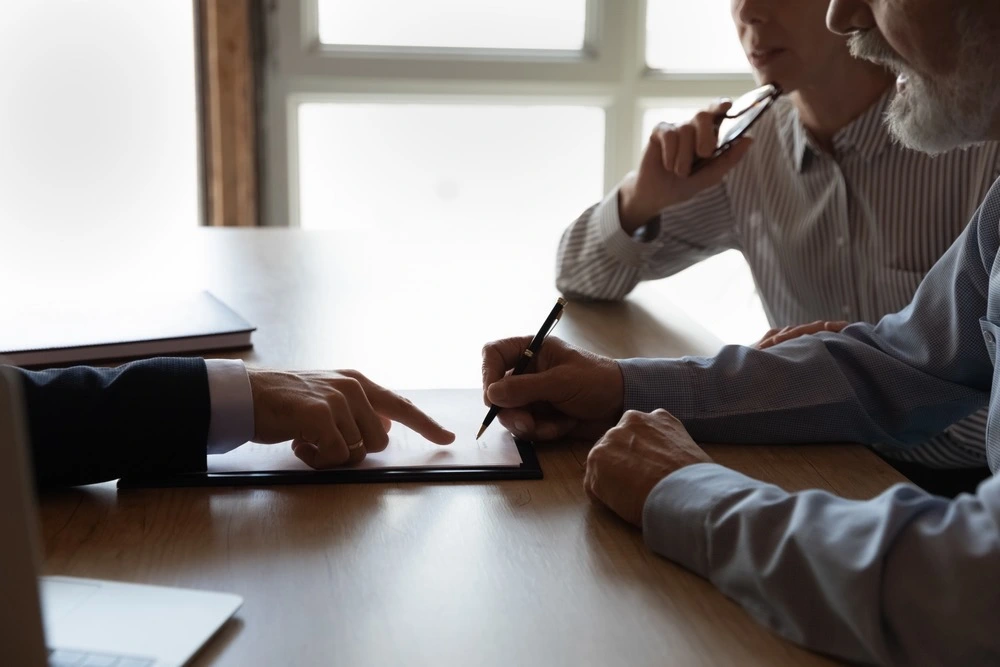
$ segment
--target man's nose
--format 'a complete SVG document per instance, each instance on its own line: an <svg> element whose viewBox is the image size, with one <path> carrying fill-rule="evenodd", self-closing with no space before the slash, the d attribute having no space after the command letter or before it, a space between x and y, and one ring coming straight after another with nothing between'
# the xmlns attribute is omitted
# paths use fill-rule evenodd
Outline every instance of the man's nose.
<svg viewBox="0 0 1000 667"><path fill-rule="evenodd" d="M827 14L827 27L834 33L845 35L874 28L876 24L868 3L864 0L831 0Z"/></svg>

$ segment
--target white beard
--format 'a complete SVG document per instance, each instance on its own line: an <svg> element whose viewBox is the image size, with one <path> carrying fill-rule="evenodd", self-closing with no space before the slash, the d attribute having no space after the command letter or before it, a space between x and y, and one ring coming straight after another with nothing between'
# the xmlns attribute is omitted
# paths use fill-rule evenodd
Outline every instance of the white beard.
<svg viewBox="0 0 1000 667"><path fill-rule="evenodd" d="M889 107L886 118L890 132L897 141L909 148L931 154L935 154L989 140L996 113L1000 110L1000 79L989 77L990 84L986 86L979 82L984 78L960 67L960 71L971 75L949 79L946 86L936 86L922 77L910 74L905 88L894 97ZM981 70L997 69L991 65L978 64Z"/></svg>
<svg viewBox="0 0 1000 667"><path fill-rule="evenodd" d="M893 98L887 113L887 122L891 134L904 146L927 153L935 154L989 140L1000 115L1000 63L995 55L997 41L978 27L970 13L962 12L957 23L961 45L955 73L943 79L933 80L915 73L891 50L880 35L862 35L852 50L862 57L866 56L896 72L903 72L907 77L906 87Z"/></svg>

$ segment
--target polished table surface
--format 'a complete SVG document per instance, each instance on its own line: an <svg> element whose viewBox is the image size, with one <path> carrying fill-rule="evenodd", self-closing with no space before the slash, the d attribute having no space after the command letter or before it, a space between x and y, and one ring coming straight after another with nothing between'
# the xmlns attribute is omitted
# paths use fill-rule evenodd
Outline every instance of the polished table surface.
<svg viewBox="0 0 1000 667"><path fill-rule="evenodd" d="M706 582L646 550L639 532L589 501L581 485L588 446L578 443L539 448L545 480L492 483L350 485L117 491L111 483L46 495L40 503L47 573L231 591L246 598L239 613L195 659L198 665L454 665L832 665L768 632ZM380 383L397 388L477 387L481 345L490 339L533 332L553 303L553 247L525 247L459 234L440 242L409 234L259 230L205 230L109 253L100 267L87 269L72 252L55 253L63 273L86 269L86 289L206 287L259 327L253 349L236 354L252 365L297 368L358 368ZM619 304L572 303L556 334L599 353L620 357L712 354L721 343L671 306L663 285L647 285ZM715 445L706 448L717 461L788 489L823 488L854 499L871 497L903 478L860 446L745 447ZM40 273L38 289L66 284Z"/></svg>

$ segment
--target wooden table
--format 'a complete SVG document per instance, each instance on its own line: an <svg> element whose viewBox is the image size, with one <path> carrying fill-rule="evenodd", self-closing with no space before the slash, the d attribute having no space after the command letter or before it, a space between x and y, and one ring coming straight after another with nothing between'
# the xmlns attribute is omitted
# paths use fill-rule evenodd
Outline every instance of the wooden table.
<svg viewBox="0 0 1000 667"><path fill-rule="evenodd" d="M47 572L230 591L245 596L243 608L198 657L196 664L241 665L809 665L832 664L768 633L707 583L647 551L638 532L588 501L581 484L587 447L570 445L540 449L544 481L429 485L408 484L118 491L110 483L45 496L41 507ZM400 388L479 386L479 347L490 338L533 332L553 301L551 247L513 249L467 235L441 241L344 233L309 233L287 230L203 230L179 242L129 249L127 267L109 274L116 282L140 285L188 283L206 286L258 326L254 349L242 355L250 364L290 367L357 367L383 384ZM618 356L712 353L719 345L650 286L622 304L572 304L557 334L596 352ZM709 451L718 461L789 489L820 487L857 499L871 497L902 478L868 451L858 446L715 447Z"/></svg>

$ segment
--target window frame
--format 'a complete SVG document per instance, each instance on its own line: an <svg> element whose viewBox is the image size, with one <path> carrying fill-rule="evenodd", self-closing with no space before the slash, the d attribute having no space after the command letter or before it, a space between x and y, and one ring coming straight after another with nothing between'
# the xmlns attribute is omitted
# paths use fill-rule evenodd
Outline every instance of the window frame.
<svg viewBox="0 0 1000 667"><path fill-rule="evenodd" d="M640 136L644 110L679 100L739 95L754 84L748 73L700 73L655 71L646 66L646 0L586 0L587 15L583 49L576 51L350 46L326 45L319 41L318 0L292 0L268 3L266 10L266 55L263 67L264 105L261 121L263 136L262 222L267 225L300 227L299 204L298 105L304 102L518 104L599 106L606 112L604 190L608 190L636 165L644 138Z"/></svg>

